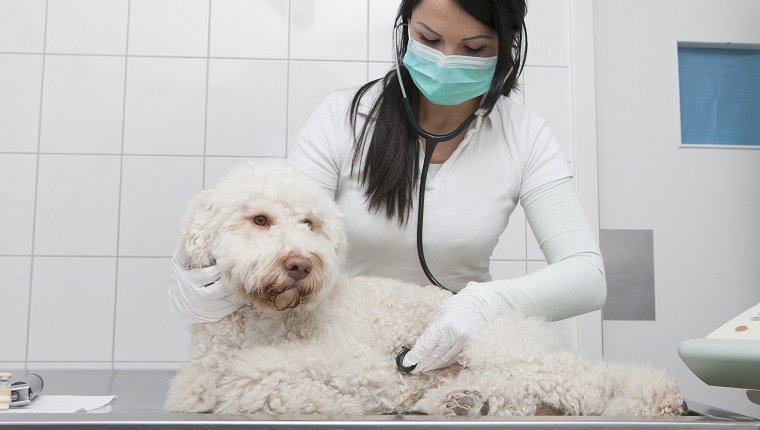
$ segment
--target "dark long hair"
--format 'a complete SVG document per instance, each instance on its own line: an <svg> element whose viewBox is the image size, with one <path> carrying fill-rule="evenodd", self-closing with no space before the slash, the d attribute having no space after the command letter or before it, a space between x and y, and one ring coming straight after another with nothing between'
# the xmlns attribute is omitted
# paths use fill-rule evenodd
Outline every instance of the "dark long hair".
<svg viewBox="0 0 760 430"><path fill-rule="evenodd" d="M406 225L414 200L420 167L419 160L420 147L417 135L405 114L401 90L395 70L391 70L383 78L372 81L362 86L353 97L348 115L356 141L353 157L352 172L364 159L359 175L370 210L384 211L387 219L396 218L400 226ZM527 8L525 0L456 0L460 7L467 13L494 30L498 36L499 47L495 73L482 106L489 114L501 96L508 96L517 86L517 81L524 67L527 50L527 37L525 23ZM399 52L395 52L408 98L416 115L419 109L419 97L414 83L402 62L408 43L408 33L400 30L394 37L398 37ZM367 119L360 131L356 130L358 109L362 98L372 86L380 81L382 86L381 93L372 106ZM396 24L408 24L413 10L421 0L402 0L396 18ZM369 139L366 156L362 156Z"/></svg>

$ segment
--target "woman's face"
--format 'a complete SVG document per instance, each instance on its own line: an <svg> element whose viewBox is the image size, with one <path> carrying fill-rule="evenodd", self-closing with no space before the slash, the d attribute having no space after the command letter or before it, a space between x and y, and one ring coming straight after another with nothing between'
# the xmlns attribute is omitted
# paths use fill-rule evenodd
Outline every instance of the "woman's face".
<svg viewBox="0 0 760 430"><path fill-rule="evenodd" d="M467 13L453 0L423 0L413 9L409 25L409 34L414 40L437 50L446 55L457 55L483 57L489 57L496 56L498 52L498 37L496 32Z"/></svg>

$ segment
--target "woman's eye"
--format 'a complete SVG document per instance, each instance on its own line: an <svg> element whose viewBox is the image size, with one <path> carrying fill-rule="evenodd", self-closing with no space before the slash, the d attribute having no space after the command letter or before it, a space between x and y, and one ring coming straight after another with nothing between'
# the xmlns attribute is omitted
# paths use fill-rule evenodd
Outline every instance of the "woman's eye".
<svg viewBox="0 0 760 430"><path fill-rule="evenodd" d="M419 36L422 42L423 42L427 44L433 44L439 41L437 40L439 39L430 39L421 34Z"/></svg>
<svg viewBox="0 0 760 430"><path fill-rule="evenodd" d="M476 54L483 51L484 48L481 46L482 47L473 48L465 45L465 51L472 54Z"/></svg>
<svg viewBox="0 0 760 430"><path fill-rule="evenodd" d="M265 226L269 225L269 222L266 216L260 215L253 217L253 220L254 224L261 226Z"/></svg>
<svg viewBox="0 0 760 430"><path fill-rule="evenodd" d="M313 223L311 221L307 219L302 222L311 230L313 229Z"/></svg>

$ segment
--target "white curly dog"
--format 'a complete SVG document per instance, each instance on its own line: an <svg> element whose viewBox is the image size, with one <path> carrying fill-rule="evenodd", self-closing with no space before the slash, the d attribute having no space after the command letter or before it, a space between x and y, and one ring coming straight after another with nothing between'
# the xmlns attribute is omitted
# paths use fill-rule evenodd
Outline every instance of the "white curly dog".
<svg viewBox="0 0 760 430"><path fill-rule="evenodd" d="M191 360L172 380L165 406L170 411L234 413L358 415L417 413L436 415L533 415L538 414L644 416L684 414L685 407L676 382L661 371L593 361L565 347L559 335L539 318L496 318L469 341L454 367L419 375L405 374L396 369L394 358L402 346L411 347L441 303L451 294L434 286L420 286L388 279L364 277L346 279L338 273L346 242L339 211L330 197L315 183L280 160L240 164L212 188L193 198L180 233L195 268L217 264L233 292L247 305L218 322L192 325Z"/></svg>

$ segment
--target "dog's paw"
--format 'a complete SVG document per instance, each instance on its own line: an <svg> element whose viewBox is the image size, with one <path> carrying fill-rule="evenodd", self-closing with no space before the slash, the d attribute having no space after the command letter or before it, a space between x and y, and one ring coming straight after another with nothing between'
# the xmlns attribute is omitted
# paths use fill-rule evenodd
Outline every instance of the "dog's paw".
<svg viewBox="0 0 760 430"><path fill-rule="evenodd" d="M206 413L213 410L217 402L215 373L210 369L194 364L184 368L171 380L164 405L164 409L168 411L177 412Z"/></svg>
<svg viewBox="0 0 760 430"><path fill-rule="evenodd" d="M472 416L487 415L490 409L487 399L484 399L482 394L477 391L463 391L449 394L443 406L445 415L456 416Z"/></svg>

